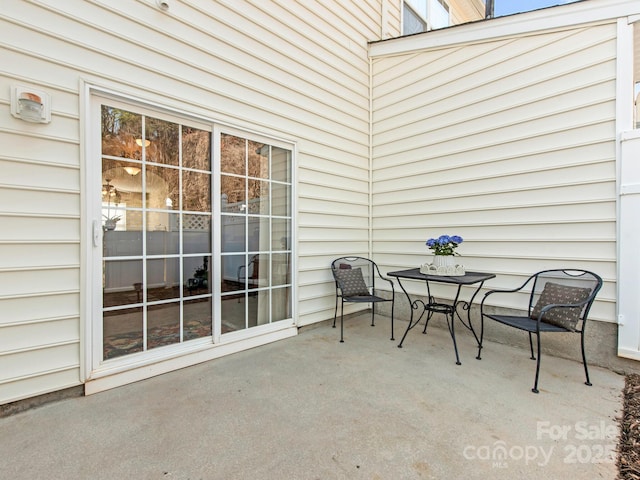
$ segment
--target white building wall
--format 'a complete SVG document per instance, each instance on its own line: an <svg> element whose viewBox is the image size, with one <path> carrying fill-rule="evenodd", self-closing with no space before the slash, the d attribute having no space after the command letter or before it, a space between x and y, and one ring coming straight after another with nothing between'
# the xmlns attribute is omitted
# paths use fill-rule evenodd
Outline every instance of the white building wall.
<svg viewBox="0 0 640 480"><path fill-rule="evenodd" d="M616 190L615 96L616 92L616 19L608 22L511 35L469 43L450 42L448 46L412 48L408 38L390 55L393 46L381 44L373 47L373 254L385 270L418 266L430 258L425 240L443 234L460 235L466 240L458 249L468 270L489 271L498 275L484 287L517 287L534 271L558 267L589 269L603 276L605 284L592 310L591 318L614 323L616 316ZM445 296L452 294L444 287L435 294ZM445 34L455 39L455 29Z"/></svg>
<svg viewBox="0 0 640 480"><path fill-rule="evenodd" d="M82 115L82 81L143 100L297 142L297 233L298 325L307 324L333 316L333 289L328 267L331 258L345 252L366 254L368 246L369 67L366 42L382 38L380 1L347 2L335 0L316 2L169 0L170 10L162 12L153 0L83 1L6 1L0 13L0 195L0 391L0 404L76 385L83 381L82 333L86 320L80 306L88 290L81 277L83 161L85 119ZM9 115L11 85L24 85L48 92L52 100L51 124L28 124ZM394 2L387 4L387 34L395 34L391 26L399 14Z"/></svg>

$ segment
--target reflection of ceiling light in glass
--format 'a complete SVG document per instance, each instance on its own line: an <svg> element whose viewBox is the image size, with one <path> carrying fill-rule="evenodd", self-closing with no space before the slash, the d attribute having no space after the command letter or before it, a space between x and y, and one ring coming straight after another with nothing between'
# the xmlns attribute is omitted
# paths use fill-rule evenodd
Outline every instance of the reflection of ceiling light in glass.
<svg viewBox="0 0 640 480"><path fill-rule="evenodd" d="M143 140L139 138L138 137L135 141L138 146L142 146L143 144ZM144 141L144 146L147 147L150 145L150 140L146 139Z"/></svg>
<svg viewBox="0 0 640 480"><path fill-rule="evenodd" d="M102 185L102 191L101 193L103 197L112 196L116 194L114 192L113 194L114 186L110 184L111 179L105 179L107 183Z"/></svg>
<svg viewBox="0 0 640 480"><path fill-rule="evenodd" d="M127 166L128 167L124 167L124 169L129 175L134 176L138 174L141 170L141 169L137 167Z"/></svg>
<svg viewBox="0 0 640 480"><path fill-rule="evenodd" d="M172 199L168 197L167 197L165 201L167 207L172 207L173 205Z"/></svg>
<svg viewBox="0 0 640 480"><path fill-rule="evenodd" d="M115 186L110 183L111 179L105 179L107 184L102 185L102 192L101 190L102 197L106 197L110 205L112 199L114 199L115 203L119 204L121 200L121 194L115 187Z"/></svg>

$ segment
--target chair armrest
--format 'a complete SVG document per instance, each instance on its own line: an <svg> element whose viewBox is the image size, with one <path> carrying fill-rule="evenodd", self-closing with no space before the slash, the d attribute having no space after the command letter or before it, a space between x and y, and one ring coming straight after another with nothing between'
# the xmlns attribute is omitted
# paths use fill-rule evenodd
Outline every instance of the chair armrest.
<svg viewBox="0 0 640 480"><path fill-rule="evenodd" d="M540 313L537 318L538 323L543 316L549 311L556 308L580 308L587 304L591 300L591 296L583 301L577 303L565 304L550 304L546 305L541 309Z"/></svg>
<svg viewBox="0 0 640 480"><path fill-rule="evenodd" d="M531 282L534 276L530 276L524 283L518 287L511 289L494 289L490 290L485 293L480 306L484 305L484 304L488 296L497 293L516 293L524 289L525 286L530 282Z"/></svg>
<svg viewBox="0 0 640 480"><path fill-rule="evenodd" d="M514 293L519 291L523 289L524 285L521 286L514 289L494 289L490 290L485 293L485 297L491 294L498 293Z"/></svg>
<svg viewBox="0 0 640 480"><path fill-rule="evenodd" d="M394 294L395 292L394 282L390 279L386 277L380 276L380 280L381 279L389 283L391 287L391 290Z"/></svg>
<svg viewBox="0 0 640 480"><path fill-rule="evenodd" d="M482 305L490 295L498 293L515 293L521 291L524 286L524 285L514 289L504 289L506 290L498 289L493 289L486 292L485 293L481 303Z"/></svg>
<svg viewBox="0 0 640 480"><path fill-rule="evenodd" d="M392 292L392 296L395 296L395 289L393 281L388 278L384 277L382 275L378 276L378 279L383 280L389 283L390 287L390 291ZM370 292L374 295L377 290L381 290L377 284L376 287ZM388 290L384 290L382 291L386 291Z"/></svg>
<svg viewBox="0 0 640 480"><path fill-rule="evenodd" d="M528 279L525 283L518 287L513 289L493 289L486 292L485 293L480 304L481 315L483 314L485 303L490 295L497 294L508 294L517 293L523 290L524 288L531 279ZM527 306L523 309L527 311Z"/></svg>

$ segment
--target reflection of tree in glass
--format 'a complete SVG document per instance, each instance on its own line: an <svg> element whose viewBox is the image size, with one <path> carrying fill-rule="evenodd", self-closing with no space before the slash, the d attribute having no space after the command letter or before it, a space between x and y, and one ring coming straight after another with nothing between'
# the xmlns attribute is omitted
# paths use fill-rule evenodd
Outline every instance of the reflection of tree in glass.
<svg viewBox="0 0 640 480"><path fill-rule="evenodd" d="M210 132L205 131L190 127L182 126L182 147L183 167L209 171L210 167L211 147Z"/></svg>
<svg viewBox="0 0 640 480"><path fill-rule="evenodd" d="M101 110L102 124L102 154L138 160L142 160L142 147L144 143L147 161L164 164L178 166L179 143L178 124L150 117L144 117L145 123L145 135L148 145L142 138L143 116L131 112L103 105Z"/></svg>
<svg viewBox="0 0 640 480"><path fill-rule="evenodd" d="M261 188L260 182L249 182L248 191L245 195L246 186L244 176L248 172L249 177L268 178L268 145L251 141L235 136L223 134L221 138L221 172L243 176L238 178L230 175L223 175L221 179L221 192L227 195L227 203L246 203L248 198L260 198Z"/></svg>
<svg viewBox="0 0 640 480"><path fill-rule="evenodd" d="M268 158L269 150L269 146L262 143L252 141L248 141L248 174L250 177L265 178L269 177L268 164L269 156Z"/></svg>
<svg viewBox="0 0 640 480"><path fill-rule="evenodd" d="M211 211L210 193L211 183L211 175L207 173L194 172L185 170L183 172L183 189L184 193L183 204L183 209L191 211L207 212Z"/></svg>
<svg viewBox="0 0 640 480"><path fill-rule="evenodd" d="M226 134L221 134L221 172L243 176L241 177L236 177L228 175L222 175L221 180L221 193L226 195L228 204L237 204L246 202L245 195L245 181L244 177L246 170L245 166L246 158L246 139Z"/></svg>
<svg viewBox="0 0 640 480"><path fill-rule="evenodd" d="M245 183L244 178L227 176L221 176L221 193L226 195L226 201L230 204L245 203L245 198L244 192L245 190Z"/></svg>
<svg viewBox="0 0 640 480"><path fill-rule="evenodd" d="M245 176L246 172L245 161L246 163L246 139L226 134L221 134L221 170L223 173L227 173Z"/></svg>
<svg viewBox="0 0 640 480"><path fill-rule="evenodd" d="M179 134L178 125L174 123L150 117L146 117L145 133L146 139L150 142L146 149L147 161L176 166L179 166Z"/></svg>
<svg viewBox="0 0 640 480"><path fill-rule="evenodd" d="M210 171L210 162L211 148L210 133L205 131L183 126L182 147L183 166L186 168L192 168L206 171ZM209 174L187 171L183 171L183 189L184 193L183 204L183 208L187 210L205 212L211 211L210 193L211 183L211 177Z"/></svg>
<svg viewBox="0 0 640 480"><path fill-rule="evenodd" d="M101 110L102 120L102 154L111 156L138 160L142 160L142 127L145 120L145 136L150 145L145 145L145 161L179 167L179 125L174 123L103 105ZM269 146L232 135L222 134L221 139L221 171L229 175L221 175L221 193L226 194L228 203L246 204L249 199L260 198L264 185L260 182L251 181L246 192L245 176L264 179L269 179ZM182 125L182 164L184 168L211 172L211 136L209 132ZM203 211L211 211L210 175L199 173L183 171L183 207L188 210ZM179 186L177 179L177 171L162 171L167 190L166 194L173 204L173 209L178 208Z"/></svg>
<svg viewBox="0 0 640 480"><path fill-rule="evenodd" d="M136 142L136 138L141 138L142 124L141 116L137 114L103 105L101 110L102 146L102 154L107 155L140 160L141 158L141 147Z"/></svg>

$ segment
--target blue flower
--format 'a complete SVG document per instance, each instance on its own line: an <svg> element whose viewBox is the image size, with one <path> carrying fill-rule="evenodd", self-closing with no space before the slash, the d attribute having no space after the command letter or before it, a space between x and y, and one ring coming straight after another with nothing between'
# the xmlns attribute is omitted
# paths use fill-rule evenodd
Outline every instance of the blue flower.
<svg viewBox="0 0 640 480"><path fill-rule="evenodd" d="M444 246L448 244L451 240L449 236L447 235L443 235L438 238L438 244L442 246Z"/></svg>
<svg viewBox="0 0 640 480"><path fill-rule="evenodd" d="M459 244L463 242L463 238L457 235L450 236L448 235L442 235L436 239L437 238L431 238L426 241L426 245L433 251L435 255L440 255L451 256L455 255L455 249Z"/></svg>

